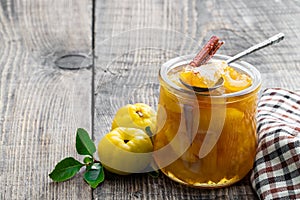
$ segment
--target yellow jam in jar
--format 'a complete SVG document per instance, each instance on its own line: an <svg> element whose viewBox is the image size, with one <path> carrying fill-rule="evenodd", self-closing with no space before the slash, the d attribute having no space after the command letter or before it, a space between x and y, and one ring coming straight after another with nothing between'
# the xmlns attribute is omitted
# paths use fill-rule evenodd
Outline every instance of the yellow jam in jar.
<svg viewBox="0 0 300 200"><path fill-rule="evenodd" d="M255 156L257 144L255 114L256 116L257 99L261 81L260 73L250 64L243 62L235 63L230 66L224 67L220 75L224 80L223 86L215 90L203 92L196 92L182 85L179 79L182 75L183 69L189 62L192 56L184 56L170 60L161 67L159 76L160 80L160 93L157 117L157 131L154 137L154 157L157 164L164 174L176 181L193 187L208 188L216 188L230 185L242 179L252 168ZM227 59L227 56L215 55L212 63ZM187 79L192 78L185 73Z"/></svg>

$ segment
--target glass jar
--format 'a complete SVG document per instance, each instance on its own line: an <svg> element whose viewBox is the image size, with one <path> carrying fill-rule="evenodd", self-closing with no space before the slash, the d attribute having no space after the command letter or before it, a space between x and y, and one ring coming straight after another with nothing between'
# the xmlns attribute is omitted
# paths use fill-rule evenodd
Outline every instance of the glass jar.
<svg viewBox="0 0 300 200"><path fill-rule="evenodd" d="M195 187L206 188L216 188L230 185L242 179L252 168L254 161L257 146L256 125L256 119L255 121L258 94L261 83L261 77L259 71L253 66L245 62L236 62L229 65L237 70L248 75L252 80L252 85L241 91L229 93L223 88L205 92L196 92L183 86L179 79L179 73L184 65L188 64L193 58L193 54L175 58L163 64L159 72L160 88L160 93L157 117L157 131L154 137L154 158L161 171L170 178L180 183ZM212 60L226 60L229 56L219 55L215 55Z"/></svg>

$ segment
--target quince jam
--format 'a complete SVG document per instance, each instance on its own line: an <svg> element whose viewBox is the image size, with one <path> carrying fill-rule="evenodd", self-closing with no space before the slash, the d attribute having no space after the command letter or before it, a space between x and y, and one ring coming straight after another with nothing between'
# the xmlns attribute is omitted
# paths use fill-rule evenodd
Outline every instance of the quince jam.
<svg viewBox="0 0 300 200"><path fill-rule="evenodd" d="M212 72L208 81L206 76L198 77L198 74L191 70L185 70L186 64L182 64L184 58L178 58L173 62L169 62L167 66L162 67L160 73L160 93L157 117L157 131L154 137L154 157L157 164L164 174L176 181L193 187L208 188L216 188L230 185L242 179L252 168L256 152L257 142L255 117L256 113L258 93L260 86L260 75L258 71L248 67L239 66L230 67L221 63L218 69ZM215 90L204 92L196 92L186 87L180 82L179 77L194 85L208 85L212 83L220 77L224 78L224 84L219 88Z"/></svg>
<svg viewBox="0 0 300 200"><path fill-rule="evenodd" d="M188 85L194 87L206 88L210 88L214 86L219 80L221 77L224 81L223 83L223 87L227 92L235 92L240 91L250 86L252 82L251 78L247 75L238 71L235 69L227 65L225 61L216 61L214 62L209 62L208 64L202 65L198 67L189 66L189 65L183 67L181 72L179 72L179 76L181 80Z"/></svg>

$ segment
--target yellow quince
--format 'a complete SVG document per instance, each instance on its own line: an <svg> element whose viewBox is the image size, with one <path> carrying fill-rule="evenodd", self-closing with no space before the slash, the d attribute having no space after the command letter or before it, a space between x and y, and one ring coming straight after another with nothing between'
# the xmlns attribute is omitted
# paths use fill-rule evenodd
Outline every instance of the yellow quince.
<svg viewBox="0 0 300 200"><path fill-rule="evenodd" d="M156 111L149 106L149 105L142 103L137 103L135 104L128 104L120 108L117 112L113 120L112 125L112 130L118 127L138 128L144 131L145 131L146 127L150 127L151 132L153 133L155 132L156 122Z"/></svg>
<svg viewBox="0 0 300 200"><path fill-rule="evenodd" d="M150 138L145 132L141 130L136 128L119 127L114 129L110 132L105 135L100 141L98 145L98 154L101 162L106 169L111 172L122 175L126 175L132 173L141 173L149 164L152 160L152 156L153 146Z"/></svg>

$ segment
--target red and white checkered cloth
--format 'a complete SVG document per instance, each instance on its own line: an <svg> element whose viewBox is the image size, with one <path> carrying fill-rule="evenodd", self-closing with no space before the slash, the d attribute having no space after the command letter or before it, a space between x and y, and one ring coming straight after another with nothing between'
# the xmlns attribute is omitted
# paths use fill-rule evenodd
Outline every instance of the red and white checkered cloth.
<svg viewBox="0 0 300 200"><path fill-rule="evenodd" d="M271 88L264 91L258 104L257 122L258 124L258 147L254 167L251 176L251 182L260 199L300 199L300 93L293 92L283 89L275 88Z"/></svg>

